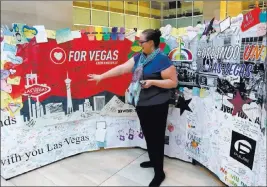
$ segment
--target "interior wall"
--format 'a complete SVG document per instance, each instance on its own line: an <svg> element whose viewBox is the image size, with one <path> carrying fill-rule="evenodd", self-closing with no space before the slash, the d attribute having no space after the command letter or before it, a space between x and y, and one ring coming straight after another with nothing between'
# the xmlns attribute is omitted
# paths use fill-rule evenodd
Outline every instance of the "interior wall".
<svg viewBox="0 0 267 187"><path fill-rule="evenodd" d="M12 23L25 23L28 25L44 25L48 29L54 29L67 28L65 27L72 28L72 22L73 18L72 13L73 10L72 1L1 1L1 24L6 24L11 26Z"/></svg>

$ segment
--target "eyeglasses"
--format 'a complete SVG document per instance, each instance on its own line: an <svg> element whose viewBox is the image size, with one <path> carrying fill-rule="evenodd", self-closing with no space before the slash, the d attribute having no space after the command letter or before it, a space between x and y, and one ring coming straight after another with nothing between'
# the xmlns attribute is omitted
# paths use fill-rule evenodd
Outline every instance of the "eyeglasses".
<svg viewBox="0 0 267 187"><path fill-rule="evenodd" d="M149 41L138 41L139 44L142 44L147 42Z"/></svg>

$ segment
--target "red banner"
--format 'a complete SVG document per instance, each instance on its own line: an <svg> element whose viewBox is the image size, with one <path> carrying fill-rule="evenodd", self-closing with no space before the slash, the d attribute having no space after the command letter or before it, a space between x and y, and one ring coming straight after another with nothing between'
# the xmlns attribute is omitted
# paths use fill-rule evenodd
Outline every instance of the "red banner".
<svg viewBox="0 0 267 187"><path fill-rule="evenodd" d="M251 11L243 15L243 21L241 27L241 29L243 32L254 26L259 23L260 23L259 17L260 15L261 10L260 8L256 8Z"/></svg>
<svg viewBox="0 0 267 187"><path fill-rule="evenodd" d="M81 99L89 97L103 91L108 91L118 95L124 95L125 91L128 86L131 79L131 74L124 75L119 77L112 78L101 81L97 86L95 81L88 81L88 74L100 74L110 69L127 61L128 59L127 55L130 54L132 42L126 39L123 41L116 41L112 40L106 41L89 41L86 35L82 33L82 38L75 39L69 42L58 45L55 40L50 40L46 43L36 43L35 39L31 39L30 43L19 46L18 49L17 56L21 56L23 58L23 62L21 65L15 66L11 63L5 63L5 69L15 69L16 73L11 76L21 76L21 82L19 86L13 86L13 90L11 96L15 98L23 94L29 93L29 90L25 88L25 85L38 85L38 92L40 92L40 85L44 84L44 87L48 86L52 89L38 99L41 101L51 96L67 96L66 87L70 85L71 91L71 95L73 99Z"/></svg>

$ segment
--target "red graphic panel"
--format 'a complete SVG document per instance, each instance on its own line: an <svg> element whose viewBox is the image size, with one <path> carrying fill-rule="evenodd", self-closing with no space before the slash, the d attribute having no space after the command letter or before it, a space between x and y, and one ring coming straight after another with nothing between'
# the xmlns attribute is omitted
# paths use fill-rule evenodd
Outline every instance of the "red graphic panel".
<svg viewBox="0 0 267 187"><path fill-rule="evenodd" d="M243 21L241 27L241 29L243 32L256 25L256 24L260 23L259 17L261 12L261 9L260 8L256 8L251 11L243 15Z"/></svg>
<svg viewBox="0 0 267 187"><path fill-rule="evenodd" d="M66 87L70 85L71 91L71 95L73 99L81 99L90 97L103 91L107 91L123 96L131 80L131 74L126 74L122 76L103 80L96 85L96 82L92 81L88 81L88 74L100 74L109 70L116 66L126 62L129 58L127 56L131 49L132 42L126 39L123 41L115 41L111 40L107 41L89 41L86 35L82 33L82 37L62 44L57 44L55 40L49 39L47 43L36 43L35 39L31 39L30 43L18 46L17 56L21 56L23 58L23 62L20 66L15 66L10 63L5 63L5 69L15 69L16 73L12 76L21 76L21 83L17 86L13 85L13 91L11 94L12 97L17 97L25 93L30 93L36 96L46 90L46 94L41 94L38 101L42 101L50 96L66 96ZM51 91L47 91L44 87L41 88L31 87L25 90L25 85L27 85L26 78L26 74L36 74L37 76L38 84L44 84L51 88ZM66 83L66 79L70 79L70 83Z"/></svg>

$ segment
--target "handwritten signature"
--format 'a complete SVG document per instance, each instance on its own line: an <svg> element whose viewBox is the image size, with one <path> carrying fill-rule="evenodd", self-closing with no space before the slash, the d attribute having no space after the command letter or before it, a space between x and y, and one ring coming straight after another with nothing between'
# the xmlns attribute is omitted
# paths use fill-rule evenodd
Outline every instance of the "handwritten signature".
<svg viewBox="0 0 267 187"><path fill-rule="evenodd" d="M32 127L36 124L36 120L35 122L32 118L26 125L30 127Z"/></svg>

